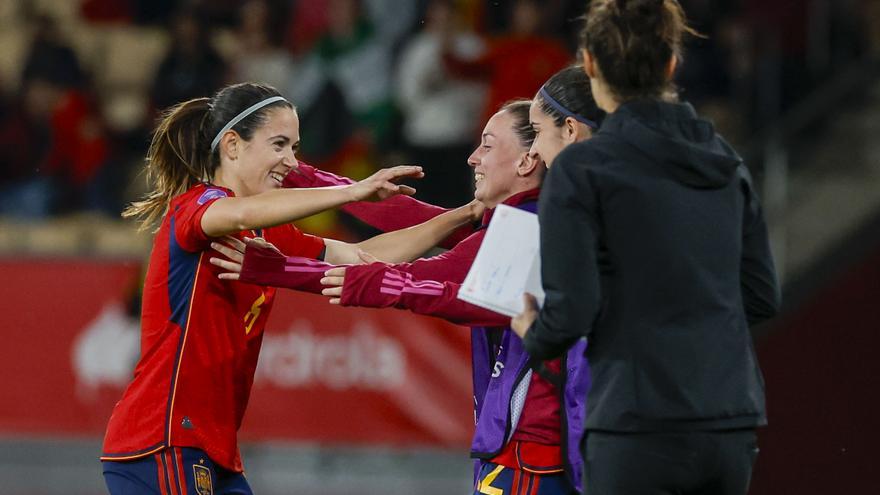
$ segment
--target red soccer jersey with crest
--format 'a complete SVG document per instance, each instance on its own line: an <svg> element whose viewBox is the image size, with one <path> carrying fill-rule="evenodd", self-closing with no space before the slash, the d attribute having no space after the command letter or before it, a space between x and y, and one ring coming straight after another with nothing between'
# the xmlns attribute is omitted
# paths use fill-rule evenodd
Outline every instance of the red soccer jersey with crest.
<svg viewBox="0 0 880 495"><path fill-rule="evenodd" d="M201 217L212 202L234 194L229 189L200 183L174 199L155 237L144 288L141 327L141 355L132 380L112 414L105 437L102 460L126 460L141 457L171 446L200 448L217 464L234 471L243 471L236 436L248 402L264 331L275 292L274 288L217 279L221 269L209 263L210 257L218 254L210 249L211 239L201 229ZM303 234L290 224L263 230L262 235L284 252L312 258L318 257L324 248L323 239ZM237 234L239 238L256 236L255 232L248 231Z"/></svg>

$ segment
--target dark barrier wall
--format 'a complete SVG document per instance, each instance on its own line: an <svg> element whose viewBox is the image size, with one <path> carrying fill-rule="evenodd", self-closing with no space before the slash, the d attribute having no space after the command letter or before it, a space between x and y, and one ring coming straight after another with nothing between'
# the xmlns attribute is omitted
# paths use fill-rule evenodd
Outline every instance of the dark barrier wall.
<svg viewBox="0 0 880 495"><path fill-rule="evenodd" d="M868 255L838 261L847 267L791 312L783 316L756 345L765 377L770 425L760 435L760 451L750 493L754 495L880 493L880 362L880 242Z"/></svg>

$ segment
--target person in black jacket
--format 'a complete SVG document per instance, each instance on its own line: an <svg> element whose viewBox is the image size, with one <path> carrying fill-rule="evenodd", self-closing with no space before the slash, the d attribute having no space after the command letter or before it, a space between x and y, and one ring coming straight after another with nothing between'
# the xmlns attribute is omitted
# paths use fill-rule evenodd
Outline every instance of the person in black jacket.
<svg viewBox="0 0 880 495"><path fill-rule="evenodd" d="M780 295L763 215L749 174L738 155L690 105L678 101L672 81L684 34L697 34L685 24L684 13L676 0L594 0L589 7L582 39L582 56L597 104L609 113L595 137L568 147L553 161L540 198L542 274L546 298L540 312L527 294L526 309L511 325L523 337L527 352L540 361L554 357L585 336L593 383L588 395L584 448L586 493L590 495L619 494L746 494L756 453L755 428L766 424L763 384L748 327L772 316L778 311Z"/></svg>

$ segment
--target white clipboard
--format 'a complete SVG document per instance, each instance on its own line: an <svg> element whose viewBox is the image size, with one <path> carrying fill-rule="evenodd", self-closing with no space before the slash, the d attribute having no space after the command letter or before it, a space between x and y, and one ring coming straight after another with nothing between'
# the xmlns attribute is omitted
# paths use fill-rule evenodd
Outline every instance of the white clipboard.
<svg viewBox="0 0 880 495"><path fill-rule="evenodd" d="M475 305L512 317L523 311L523 293L528 292L535 296L539 305L543 305L545 296L541 283L540 234L537 215L529 212L505 205L498 205L495 211L477 255L458 293L458 298Z"/></svg>

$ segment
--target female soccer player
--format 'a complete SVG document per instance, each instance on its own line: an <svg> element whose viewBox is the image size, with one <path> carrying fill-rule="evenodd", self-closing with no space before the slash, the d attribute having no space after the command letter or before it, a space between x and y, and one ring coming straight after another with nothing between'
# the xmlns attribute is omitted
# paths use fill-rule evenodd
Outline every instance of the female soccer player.
<svg viewBox="0 0 880 495"><path fill-rule="evenodd" d="M325 281L333 287L324 292L346 305L402 308L472 326L472 342L476 428L471 456L480 459L476 492L489 493L494 489L517 490L531 486L538 493L569 493L578 485L580 476L578 450L583 410L579 397L584 394L589 380L581 349L573 349L566 358L548 363L544 367L559 375L558 387L531 369L538 364L530 360L507 327L509 318L457 300L457 290L475 256L485 232L483 228L442 256L398 265L373 264L332 270ZM534 151L534 135L528 122L530 103L520 101L506 106L487 123L482 144L469 159L477 180L475 197L491 208L502 202L532 211L543 171ZM544 96L531 105L532 118L544 121L546 136L569 135L561 129L571 125L582 139L591 133L582 120L596 126L603 116L591 99L586 75L579 68L569 68L555 75L543 88ZM304 261L251 246L246 252L242 280L268 282L297 289L316 290L315 274L295 272ZM556 139L541 147L554 154ZM484 228L491 217L490 210L483 221ZM550 98L556 105L544 105ZM575 111L561 105L563 100ZM232 272L241 267L230 264Z"/></svg>
<svg viewBox="0 0 880 495"><path fill-rule="evenodd" d="M536 136L530 150L542 159L548 168L552 166L553 160L568 145L588 139L598 130L604 112L598 108L592 98L588 79L584 74L582 66L576 65L559 71L544 84L532 100L529 113L530 123Z"/></svg>
<svg viewBox="0 0 880 495"><path fill-rule="evenodd" d="M679 59L683 34L692 33L677 0L595 0L590 4L582 39L582 52L596 102L610 114L594 138L568 147L555 159L540 199L542 278L547 297L539 312L533 305L512 322L531 355L542 360L558 356L587 335L593 384L589 392L584 449L587 494L746 494L756 453L755 428L766 423L763 389L748 326L776 313L779 295L765 224L750 177L739 156L690 105L677 101L672 80Z"/></svg>
<svg viewBox="0 0 880 495"><path fill-rule="evenodd" d="M280 189L281 182L294 163L299 138L298 117L292 105L271 88L252 83L226 87L213 97L190 100L171 109L157 126L147 157L147 169L155 188L144 201L132 204L123 215L143 217L145 226L162 217L154 242L143 297L141 355L132 380L110 418L103 449L104 474L110 493L198 494L251 493L242 471L236 437L248 400L262 337L275 289L253 285L221 283L204 253L213 239L225 236L240 239L261 234L289 253L341 263L356 261L359 247L402 261L417 257L470 218L469 207L451 211L413 229L386 234L355 245L305 235L288 222L348 202L411 192L391 182L401 177L422 175L419 167L397 167L380 171L367 179L345 186L306 190Z"/></svg>

